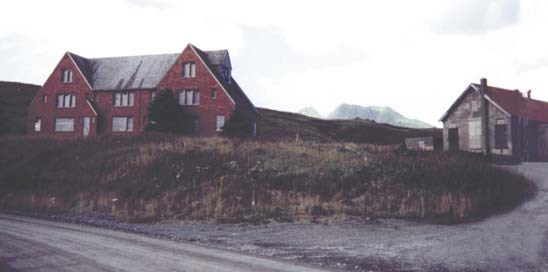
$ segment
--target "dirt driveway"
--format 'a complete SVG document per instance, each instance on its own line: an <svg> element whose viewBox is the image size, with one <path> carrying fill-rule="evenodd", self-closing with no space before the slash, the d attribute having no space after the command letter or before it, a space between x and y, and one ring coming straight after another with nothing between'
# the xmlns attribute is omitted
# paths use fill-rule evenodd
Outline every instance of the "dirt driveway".
<svg viewBox="0 0 548 272"><path fill-rule="evenodd" d="M354 271L492 271L502 272L531 271L548 272L548 163L527 163L519 166L507 166L510 170L520 172L535 182L538 187L538 193L535 198L507 213L494 216L482 221L453 226L427 225L401 220L376 220L367 221L359 219L340 220L323 224L299 223L272 223L265 225L229 224L215 224L199 222L173 222L153 224L132 224L121 222L108 218L77 214L57 216L56 220L76 222L129 231L176 240L182 240L205 245L238 250L256 254L301 261Z"/></svg>

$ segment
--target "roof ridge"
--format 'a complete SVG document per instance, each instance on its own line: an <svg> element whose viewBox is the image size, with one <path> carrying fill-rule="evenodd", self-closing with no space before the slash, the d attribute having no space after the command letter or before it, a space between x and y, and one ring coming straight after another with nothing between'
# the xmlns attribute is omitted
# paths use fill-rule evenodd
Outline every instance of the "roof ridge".
<svg viewBox="0 0 548 272"><path fill-rule="evenodd" d="M114 59L128 58L137 57L142 57L155 56L159 56L176 55L180 55L180 53L162 53L158 54L144 54L136 55L118 56L106 57L92 58L88 58L88 60L97 60Z"/></svg>

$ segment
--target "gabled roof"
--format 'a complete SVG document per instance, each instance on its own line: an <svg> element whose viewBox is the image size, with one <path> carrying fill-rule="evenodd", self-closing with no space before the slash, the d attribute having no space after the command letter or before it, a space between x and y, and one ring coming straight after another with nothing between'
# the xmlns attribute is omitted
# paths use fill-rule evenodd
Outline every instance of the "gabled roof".
<svg viewBox="0 0 548 272"><path fill-rule="evenodd" d="M231 65L228 50L216 50L212 51L201 51L204 52L208 62L212 65L222 65L227 64L230 69ZM195 45L194 47L196 49L197 49ZM224 63L227 62L229 63Z"/></svg>
<svg viewBox="0 0 548 272"><path fill-rule="evenodd" d="M211 51L203 51L196 47L192 45L192 46L207 66L210 71L217 80L228 94L232 98L236 105L240 107L245 110L249 110L254 112L259 114L259 112L252 103L234 79L231 76L231 81L232 82L228 83L222 79L221 75L218 74L218 70L214 69L214 65L219 65L225 62L219 56L223 54L223 58L229 55L227 50Z"/></svg>
<svg viewBox="0 0 548 272"><path fill-rule="evenodd" d="M137 89L150 89L157 88L161 81L180 56L180 53L169 54L149 55L117 57L103 58L85 58L74 53L68 52L67 54L72 58L92 89L96 91L126 90ZM215 78L237 106L258 113L254 106L234 79L232 77L230 84L224 81L215 66L220 65L226 65L231 66L228 50L203 51L192 45L191 46L206 65L208 70Z"/></svg>
<svg viewBox="0 0 548 272"><path fill-rule="evenodd" d="M84 75L94 90L114 90L145 89L156 88L163 77L176 61L180 54L170 54L150 55L102 58L87 59L72 53L70 53Z"/></svg>
<svg viewBox="0 0 548 272"><path fill-rule="evenodd" d="M523 117L531 120L543 122L548 122L548 102L528 98L523 96L522 93L517 90L510 90L488 86L487 94L497 103L508 112L513 115Z"/></svg>
<svg viewBox="0 0 548 272"><path fill-rule="evenodd" d="M487 90L485 96L489 101L504 112L510 115L526 118L530 120L542 122L548 122L548 102L527 98L518 90L510 90L491 86L487 86ZM449 116L454 109L460 102L465 95L471 90L479 92L480 88L480 85L474 83L469 85L469 86L453 104L440 120L443 121Z"/></svg>

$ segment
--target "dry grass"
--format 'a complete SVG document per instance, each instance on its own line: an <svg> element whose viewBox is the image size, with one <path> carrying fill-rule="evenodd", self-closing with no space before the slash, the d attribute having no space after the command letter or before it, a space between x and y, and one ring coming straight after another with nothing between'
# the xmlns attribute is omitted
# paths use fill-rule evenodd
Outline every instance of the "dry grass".
<svg viewBox="0 0 548 272"><path fill-rule="evenodd" d="M173 135L147 134L132 138L101 138L86 140L64 141L8 138L0 140L0 192L14 196L10 199L4 197L4 207L15 204L42 208L46 206L67 209L77 207L135 218L143 217L166 218L215 218L226 220L272 217L281 218L343 214L370 216L397 217L455 222L486 216L514 206L528 197L533 190L532 184L523 178L493 167L481 160L464 154L435 153L400 156L393 152L378 152L392 150L391 146L377 147L371 144L313 143L234 141L224 138L186 138ZM53 196L57 199L55 206L48 202Z"/></svg>

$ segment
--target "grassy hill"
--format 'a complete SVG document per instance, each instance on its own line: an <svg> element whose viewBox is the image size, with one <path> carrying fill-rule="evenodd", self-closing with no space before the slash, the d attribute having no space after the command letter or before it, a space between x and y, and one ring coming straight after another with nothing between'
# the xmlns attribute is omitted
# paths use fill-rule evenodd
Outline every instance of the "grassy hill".
<svg viewBox="0 0 548 272"><path fill-rule="evenodd" d="M259 108L262 117L258 123L259 131L259 139L270 140L279 140L294 141L298 133L301 140L306 141L333 142L349 142L379 144L385 144L389 145L402 143L406 137L415 137L432 136L441 140L442 134L442 130L437 128L419 129L399 127L367 120L326 120L309 117L301 114L278 111L263 108Z"/></svg>
<svg viewBox="0 0 548 272"><path fill-rule="evenodd" d="M4 82L0 81L0 135L5 134L20 134L24 133L25 127L25 120L27 107L35 95L42 86L13 82Z"/></svg>
<svg viewBox="0 0 548 272"><path fill-rule="evenodd" d="M223 221L260 220L270 218L281 220L338 215L409 218L449 222L457 222L485 216L513 207L528 197L535 188L527 180L490 165L483 160L463 154L455 154L444 152L402 155L391 152L377 154L367 151L367 145L358 144L234 141L224 138L196 138L165 134L147 134L135 137L121 138L102 137L86 140L63 141L9 137L0 138L0 209L95 212L114 215L133 220L152 220L178 218L199 219L215 219Z"/></svg>

